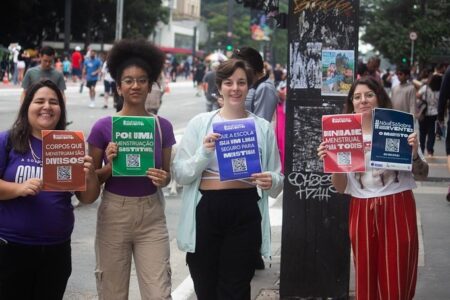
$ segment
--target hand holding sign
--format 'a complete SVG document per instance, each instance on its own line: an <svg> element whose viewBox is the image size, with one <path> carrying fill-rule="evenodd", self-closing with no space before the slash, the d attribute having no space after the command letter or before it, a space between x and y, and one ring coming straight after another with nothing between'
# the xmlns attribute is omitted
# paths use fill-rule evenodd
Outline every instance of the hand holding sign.
<svg viewBox="0 0 450 300"><path fill-rule="evenodd" d="M162 169L150 168L149 168L146 173L148 177L156 187L163 187L167 185L170 180L170 178L169 173Z"/></svg>
<svg viewBox="0 0 450 300"><path fill-rule="evenodd" d="M33 196L37 195L41 190L42 188L43 183L41 179L35 178L31 178L20 184L19 183L18 193L20 197Z"/></svg>
<svg viewBox="0 0 450 300"><path fill-rule="evenodd" d="M108 161L108 163L111 163L113 159L117 156L117 152L118 148L117 144L113 142L110 142L107 147L105 151L106 157Z"/></svg>
<svg viewBox="0 0 450 300"><path fill-rule="evenodd" d="M255 173L251 175L252 182L257 185L260 189L264 190L268 190L269 189L272 187L272 174L271 176L270 172L264 172L262 173Z"/></svg>
<svg viewBox="0 0 450 300"><path fill-rule="evenodd" d="M220 134L218 133L211 133L206 136L205 136L203 145L204 145L205 150L209 153L213 152L215 149L215 142L220 138Z"/></svg>

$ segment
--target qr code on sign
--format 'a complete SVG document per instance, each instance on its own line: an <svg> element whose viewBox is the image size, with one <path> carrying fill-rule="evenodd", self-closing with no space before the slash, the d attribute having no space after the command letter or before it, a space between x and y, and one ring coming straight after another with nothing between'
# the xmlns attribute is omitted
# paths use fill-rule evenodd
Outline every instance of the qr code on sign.
<svg viewBox="0 0 450 300"><path fill-rule="evenodd" d="M351 165L351 153L349 152L338 152L337 155L337 164L340 165Z"/></svg>
<svg viewBox="0 0 450 300"><path fill-rule="evenodd" d="M126 167L134 168L138 168L141 166L140 161L140 154L127 154L126 157Z"/></svg>
<svg viewBox="0 0 450 300"><path fill-rule="evenodd" d="M231 160L232 164L233 173L234 172L243 172L247 171L247 167L246 158L236 158Z"/></svg>
<svg viewBox="0 0 450 300"><path fill-rule="evenodd" d="M401 139L386 138L385 151L390 152L399 152L400 140Z"/></svg>
<svg viewBox="0 0 450 300"><path fill-rule="evenodd" d="M70 166L57 166L57 180L60 181L70 181L72 178L72 167Z"/></svg>

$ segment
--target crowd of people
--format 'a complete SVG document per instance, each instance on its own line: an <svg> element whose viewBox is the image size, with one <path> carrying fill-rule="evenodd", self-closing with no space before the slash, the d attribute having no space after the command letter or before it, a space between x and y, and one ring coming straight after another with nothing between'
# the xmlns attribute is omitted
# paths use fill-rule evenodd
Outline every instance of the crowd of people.
<svg viewBox="0 0 450 300"><path fill-rule="evenodd" d="M212 63L210 71L201 60L195 60L191 71L196 85L205 92L207 102L206 111L190 119L172 162L172 146L176 143L171 120L157 115L158 109L148 104L148 97L153 91L162 93L161 87L167 65L166 55L156 46L144 39L125 39L115 43L105 58L99 59L93 49L83 56L77 47L70 58L55 61L55 50L45 46L39 50L39 64L29 69L22 79L21 106L16 120L7 131L0 133L0 299L62 299L71 273L71 235L75 224L71 198L73 194L83 203L93 203L101 195L101 202L98 209L95 242L96 266L94 271L99 299L128 299L132 260L135 265L142 299L171 299L171 279L169 238L161 189L169 184L172 175L184 187L177 236L178 247L186 253L186 259L198 299L250 299L250 284L256 269L265 268L262 257L271 257L271 241L268 198L278 196L283 187L285 101L286 97L286 72L279 64L272 70L257 50L247 47L236 49L229 60ZM450 71L438 66L434 72L412 81L410 69L399 65L394 76L380 72L378 59L372 57L351 86L345 105L345 113L362 113L362 127L366 155L370 155L373 108L392 108L412 113L418 118L419 132L408 135L412 161L412 171L398 171L375 169L368 164L364 173L332 173L332 184L337 192L351 195L349 231L356 269L356 294L358 299L413 299L417 278L418 240L414 194L415 180L427 178L429 166L423 153L433 156L436 123L442 125L445 118L445 108L450 95ZM119 146L112 140L112 116L106 116L96 121L87 139L89 153L82 159L87 185L86 191L74 193L70 191L55 192L42 190L42 130L64 130L67 124L64 92L67 80L80 81L89 89L90 106L95 106L95 85L100 78L104 78L105 96L115 95L120 101L116 116L154 117L156 126L154 151L155 167L147 169L146 176L113 176L112 161L118 156ZM213 124L247 118L255 125L261 170L245 179L221 181L216 146L221 136L213 130ZM327 145L324 141L317 149L318 159L327 157ZM418 99L425 103L426 108L418 115ZM449 137L446 150L450 156Z"/></svg>

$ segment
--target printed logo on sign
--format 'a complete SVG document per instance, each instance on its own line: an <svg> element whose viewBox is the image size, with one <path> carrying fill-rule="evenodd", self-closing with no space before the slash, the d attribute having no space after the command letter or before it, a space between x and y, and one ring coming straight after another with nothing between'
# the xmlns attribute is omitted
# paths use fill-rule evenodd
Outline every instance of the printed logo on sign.
<svg viewBox="0 0 450 300"><path fill-rule="evenodd" d="M390 152L399 152L400 146L400 139L386 138L385 151Z"/></svg>
<svg viewBox="0 0 450 300"><path fill-rule="evenodd" d="M140 161L140 154L126 154L126 167L131 168L140 168L141 164Z"/></svg>
<svg viewBox="0 0 450 300"><path fill-rule="evenodd" d="M57 170L56 168L57 174L57 181L68 181L72 180L72 167L70 166L57 166Z"/></svg>
<svg viewBox="0 0 450 300"><path fill-rule="evenodd" d="M351 165L351 153L349 152L338 152L337 155L337 164L340 165Z"/></svg>
<svg viewBox="0 0 450 300"><path fill-rule="evenodd" d="M247 165L246 158L244 157L242 158L236 158L231 160L232 164L233 173L234 172L236 173L241 172L246 172L247 170Z"/></svg>

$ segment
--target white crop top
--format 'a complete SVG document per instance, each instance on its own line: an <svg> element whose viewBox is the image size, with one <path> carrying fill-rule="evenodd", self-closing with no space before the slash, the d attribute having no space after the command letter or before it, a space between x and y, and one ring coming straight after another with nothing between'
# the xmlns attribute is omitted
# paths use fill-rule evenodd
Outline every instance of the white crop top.
<svg viewBox="0 0 450 300"><path fill-rule="evenodd" d="M411 171L398 171L374 168L370 167L371 145L371 135L364 135L365 160L366 166L366 172L352 173L347 173L347 185L345 191L345 193L357 198L371 198L389 195L416 188L416 184Z"/></svg>

